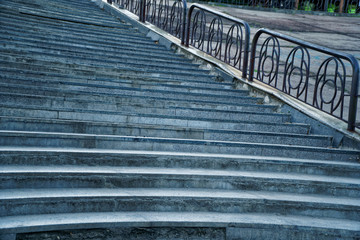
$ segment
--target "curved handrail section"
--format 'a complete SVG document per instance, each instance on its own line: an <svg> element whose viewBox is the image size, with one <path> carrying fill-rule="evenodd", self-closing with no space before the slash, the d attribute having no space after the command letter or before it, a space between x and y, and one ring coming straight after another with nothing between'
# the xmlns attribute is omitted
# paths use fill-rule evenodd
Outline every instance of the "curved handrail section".
<svg viewBox="0 0 360 240"><path fill-rule="evenodd" d="M250 58L249 79L252 82L254 78L312 106L340 119L348 123L348 131L354 131L355 127L359 127L356 122L358 112L357 105L359 98L359 63L354 56L321 46L304 41L276 32L266 29L260 29L253 38ZM257 45L261 46L259 51L257 51ZM284 42L283 47L279 44ZM262 37L261 43L258 41ZM346 80L350 77L351 81Z"/></svg>
<svg viewBox="0 0 360 240"><path fill-rule="evenodd" d="M242 71L242 77L246 79L247 73L250 36L250 28L247 22L213 10L207 7L197 4L193 4L189 9L187 21L186 36L185 46L189 47L190 45Z"/></svg>

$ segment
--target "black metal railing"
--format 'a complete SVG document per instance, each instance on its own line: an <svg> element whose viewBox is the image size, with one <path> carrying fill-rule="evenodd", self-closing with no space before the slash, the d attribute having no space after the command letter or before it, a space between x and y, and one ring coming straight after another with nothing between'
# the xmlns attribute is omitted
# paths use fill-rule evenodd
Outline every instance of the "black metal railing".
<svg viewBox="0 0 360 240"><path fill-rule="evenodd" d="M184 44L185 35L185 31L187 11L187 4L186 0L175 0L170 7L170 0L168 0L107 0L108 4L114 2L122 8L126 9L131 12L139 16L139 21L143 22L147 21L168 32L178 38L181 39L181 43Z"/></svg>
<svg viewBox="0 0 360 240"><path fill-rule="evenodd" d="M352 55L340 52L310 43L266 29L260 29L253 38L251 50L249 74L247 75L248 69L250 37L250 28L246 22L197 4L191 5L186 19L187 8L186 0L176 0L170 7L169 0L161 0L157 2L153 0L117 0L118 4L139 16L140 21L148 21L168 32L179 39L187 47L192 46L242 71L242 77L251 81L255 79L264 83L311 106L347 122L349 131L359 128L360 112L356 107L360 105L359 86L359 63Z"/></svg>
<svg viewBox="0 0 360 240"><path fill-rule="evenodd" d="M170 7L170 0L144 0L144 14L143 18L147 21L166 31L176 37L181 39L182 44L184 44L185 34L185 30L187 10L187 4L186 0L175 0Z"/></svg>
<svg viewBox="0 0 360 240"><path fill-rule="evenodd" d="M360 113L357 109L357 105L359 98L359 63L352 55L340 52L296 39L267 29L260 29L255 35L253 39L250 59L249 80L256 79L310 105L342 120L348 123L348 130L353 131L357 125L356 120ZM257 46L260 46L260 51L257 51Z"/></svg>
<svg viewBox="0 0 360 240"><path fill-rule="evenodd" d="M249 25L244 21L215 11L211 9L194 3L190 8L188 14L186 42L185 47L191 45L200 50L205 52L214 57L242 71L242 77L247 77L248 55L249 49L250 29Z"/></svg>

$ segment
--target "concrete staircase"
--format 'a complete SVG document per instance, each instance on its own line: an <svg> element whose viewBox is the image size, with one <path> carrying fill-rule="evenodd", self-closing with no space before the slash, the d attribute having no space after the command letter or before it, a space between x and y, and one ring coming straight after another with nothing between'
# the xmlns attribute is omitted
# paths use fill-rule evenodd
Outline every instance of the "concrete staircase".
<svg viewBox="0 0 360 240"><path fill-rule="evenodd" d="M333 136L312 134L310 125L292 122L292 115L281 112L280 106L263 104L262 98L250 96L248 90L236 90L231 82L219 81L219 77L146 37L129 24L112 17L87 0L22 0L8 1L0 0L0 9L0 239L116 239L224 239L360 239L360 150L333 148Z"/></svg>

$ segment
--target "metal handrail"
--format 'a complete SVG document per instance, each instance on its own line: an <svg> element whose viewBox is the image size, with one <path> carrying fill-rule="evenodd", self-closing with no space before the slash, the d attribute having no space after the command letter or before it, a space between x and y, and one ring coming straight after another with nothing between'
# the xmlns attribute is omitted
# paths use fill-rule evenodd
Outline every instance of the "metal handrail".
<svg viewBox="0 0 360 240"><path fill-rule="evenodd" d="M247 22L222 13L220 13L204 6L198 4L194 4L189 8L188 16L185 46L189 48L190 42L190 32L193 40L192 45L197 48L223 61L228 64L239 68L242 72L242 77L246 78L247 74L250 33L250 28ZM223 20L229 21L233 24L228 31L227 34L225 44L223 41ZM205 13L211 14L215 16L210 23L207 40L204 39L206 35L205 30L207 25ZM198 11L191 22L194 9L198 9ZM199 28L199 39L194 40L195 36ZM205 41L207 41L207 49L203 50ZM235 56L231 57L232 52L235 52ZM241 65L241 60L242 62L242 68Z"/></svg>
<svg viewBox="0 0 360 240"><path fill-rule="evenodd" d="M302 100L308 104L347 122L349 131L354 131L356 126L357 104L359 96L358 90L359 82L359 64L354 56L304 41L279 33L266 29L260 29L255 35L252 42L249 73L249 80L253 82L256 57L256 50L259 38L263 33L269 36L263 43L259 56L257 74L259 80L264 82L265 78L274 83L275 87L292 96ZM312 102L307 101L307 97L309 92L309 87L310 57L308 49L314 50L329 56L320 66L317 72L316 76ZM279 39L298 45L290 53L285 64L284 79L281 89L276 86L278 75L280 48ZM352 78L350 94L346 96L345 91L346 70L343 61L344 60L351 64L352 70ZM291 85L291 75L296 67L300 74L302 85L300 90L300 83L295 87ZM329 100L324 100L323 93L326 86L325 85L331 83L335 84L333 91L333 97ZM345 96L350 97L349 106L349 110L347 118L344 117L344 100ZM294 67L294 62L295 54L300 55L300 66ZM267 60L271 65L271 71L264 73L263 69ZM335 71L334 75L330 76L328 68L330 63L335 64L335 68L331 69ZM323 106L327 104L332 106L330 111L325 111ZM294 95L289 94L291 90L296 90L298 94ZM340 111L340 115L334 114L335 110ZM271 51L269 55L267 50ZM331 76L334 79L329 79ZM316 96L320 94L320 97Z"/></svg>
<svg viewBox="0 0 360 240"><path fill-rule="evenodd" d="M356 122L357 114L357 103L360 98L358 90L359 84L359 63L354 56L304 41L267 29L260 29L253 38L251 50L249 72L249 80L253 82L256 62L258 60L257 79L307 104L342 120L348 124L348 130L353 132L357 126ZM250 31L249 25L244 21L197 4L191 6L186 17L187 6L185 0L175 1L172 10L179 1L182 5L181 34L171 32L171 22L174 18L174 10L169 14L169 8L168 0L162 5L154 8L156 11L149 15L149 9L152 0L116 0L129 3L136 1L135 6L140 5L140 10L134 6L128 8L139 12L140 21L148 21L169 32L175 36L181 38L181 43L187 47L191 45L234 67L239 68L242 72L242 77L247 78ZM310 70L311 60L318 59L318 55L311 59L309 49L328 56L318 67L316 75L310 76ZM280 57L281 49L279 40L298 45L287 54L286 63L280 63ZM345 88L347 67L345 66L344 61L351 65L352 79L350 93L346 93ZM256 50L260 36L264 34L269 37L263 42L258 58L256 54ZM229 21L231 26L228 30L225 41L223 36L224 20ZM212 21L206 23L206 13L213 16ZM279 73L279 68L284 64L284 71L282 77ZM291 78L298 77L297 82ZM162 15L165 9L167 14ZM348 107L348 112L343 111ZM264 69L270 66L270 70Z"/></svg>
<svg viewBox="0 0 360 240"><path fill-rule="evenodd" d="M184 44L185 38L185 31L187 11L187 4L186 0L176 0L170 8L169 0L160 0L157 4L157 0L141 0L143 9L143 16L139 19L143 19L153 24L175 36L181 39L181 43Z"/></svg>

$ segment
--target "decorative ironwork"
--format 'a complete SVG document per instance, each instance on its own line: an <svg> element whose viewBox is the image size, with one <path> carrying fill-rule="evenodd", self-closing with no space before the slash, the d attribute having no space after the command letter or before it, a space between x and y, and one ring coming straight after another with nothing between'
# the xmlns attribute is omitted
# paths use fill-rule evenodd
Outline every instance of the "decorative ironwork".
<svg viewBox="0 0 360 240"><path fill-rule="evenodd" d="M217 16L218 17L213 18L209 28L208 35L207 53L217 58L221 59L221 50L222 46L223 28L223 23L221 18Z"/></svg>
<svg viewBox="0 0 360 240"><path fill-rule="evenodd" d="M279 65L280 47L279 43L277 39L277 38L272 37L268 37L263 44L261 48L260 53L258 65L258 69L259 69L257 76L259 80L275 87L277 87L278 69Z"/></svg>
<svg viewBox="0 0 360 240"><path fill-rule="evenodd" d="M330 113L330 114L334 114L337 110L339 113L339 117L343 119L344 101L345 92L346 70L345 65L341 59L334 57L330 57L322 63L317 74L315 86L314 93L313 105L317 108Z"/></svg>
<svg viewBox="0 0 360 240"><path fill-rule="evenodd" d="M357 103L360 98L358 90L359 80L359 63L353 56L303 41L275 32L265 29L260 29L254 36L251 50L249 76L248 80L253 81L255 72L258 80L275 88L312 106L330 114L346 122L350 131L360 126L356 121L357 117L360 113L357 109ZM170 9L169 0L128 0L116 0L120 4L134 12L139 12L140 21L149 21L178 37L181 37L182 44L191 45L241 70L243 79L247 77L248 54L250 32L248 23L197 4L192 5L186 18L186 0L179 0L174 2ZM328 56L321 64L312 64L311 61L317 61L318 56L310 58L310 50ZM256 56L256 49L262 34L269 36L262 41L260 50ZM279 40L297 45L289 49L289 44L282 49ZM351 75L351 85L347 84L347 74ZM112 4L112 0L107 1ZM207 22L208 18L212 21Z"/></svg>
<svg viewBox="0 0 360 240"><path fill-rule="evenodd" d="M242 77L246 78L247 74L248 54L249 46L250 30L249 26L246 22L227 15L212 10L206 7L194 3L189 9L187 27L186 46L192 45L196 48L209 54L216 58L229 64L234 67L239 68L242 72ZM207 19L212 19L208 23ZM228 24L224 24L225 20ZM241 65L241 59L243 60ZM223 30L228 28L228 30Z"/></svg>
<svg viewBox="0 0 360 240"><path fill-rule="evenodd" d="M249 80L253 81L255 72L257 79L316 108L328 113L348 123L348 130L352 131L357 127L356 120L358 114L357 107L359 96L358 88L359 80L359 63L353 56L303 41L266 29L260 29L254 36L252 45L250 61L249 76ZM261 49L257 54L256 49L261 35L265 35L269 36L261 42ZM318 64L311 64L311 61L318 61L321 55L326 59ZM289 47L289 43L297 45L291 49L288 54L286 51ZM351 76L351 84L346 85L347 81L347 74ZM279 40L287 43L285 47L280 47ZM280 49L285 53L285 58L281 58ZM309 50L311 50L315 56L311 59ZM283 74L280 73L282 69L281 65L284 65Z"/></svg>
<svg viewBox="0 0 360 240"><path fill-rule="evenodd" d="M186 2L182 1L175 1L172 6L170 13L170 22L168 32L172 34L172 35L181 39L184 40L185 32L186 12Z"/></svg>
<svg viewBox="0 0 360 240"><path fill-rule="evenodd" d="M287 58L285 65L283 87L282 91L286 93L304 101L305 103L307 100L307 94L310 70L310 55L307 49L301 46L296 46L290 53Z"/></svg>
<svg viewBox="0 0 360 240"><path fill-rule="evenodd" d="M242 60L241 55L243 51L244 47L242 43L242 39L244 39L244 36L243 29L239 24L235 23L230 28L227 34L226 39L225 51L224 60L226 63L240 69Z"/></svg>
<svg viewBox="0 0 360 240"><path fill-rule="evenodd" d="M202 10L200 10L195 13L191 30L191 45L203 51L204 51L205 31L206 23L206 19L205 12ZM189 35L190 31L188 28L188 33ZM188 47L188 42L187 45Z"/></svg>

